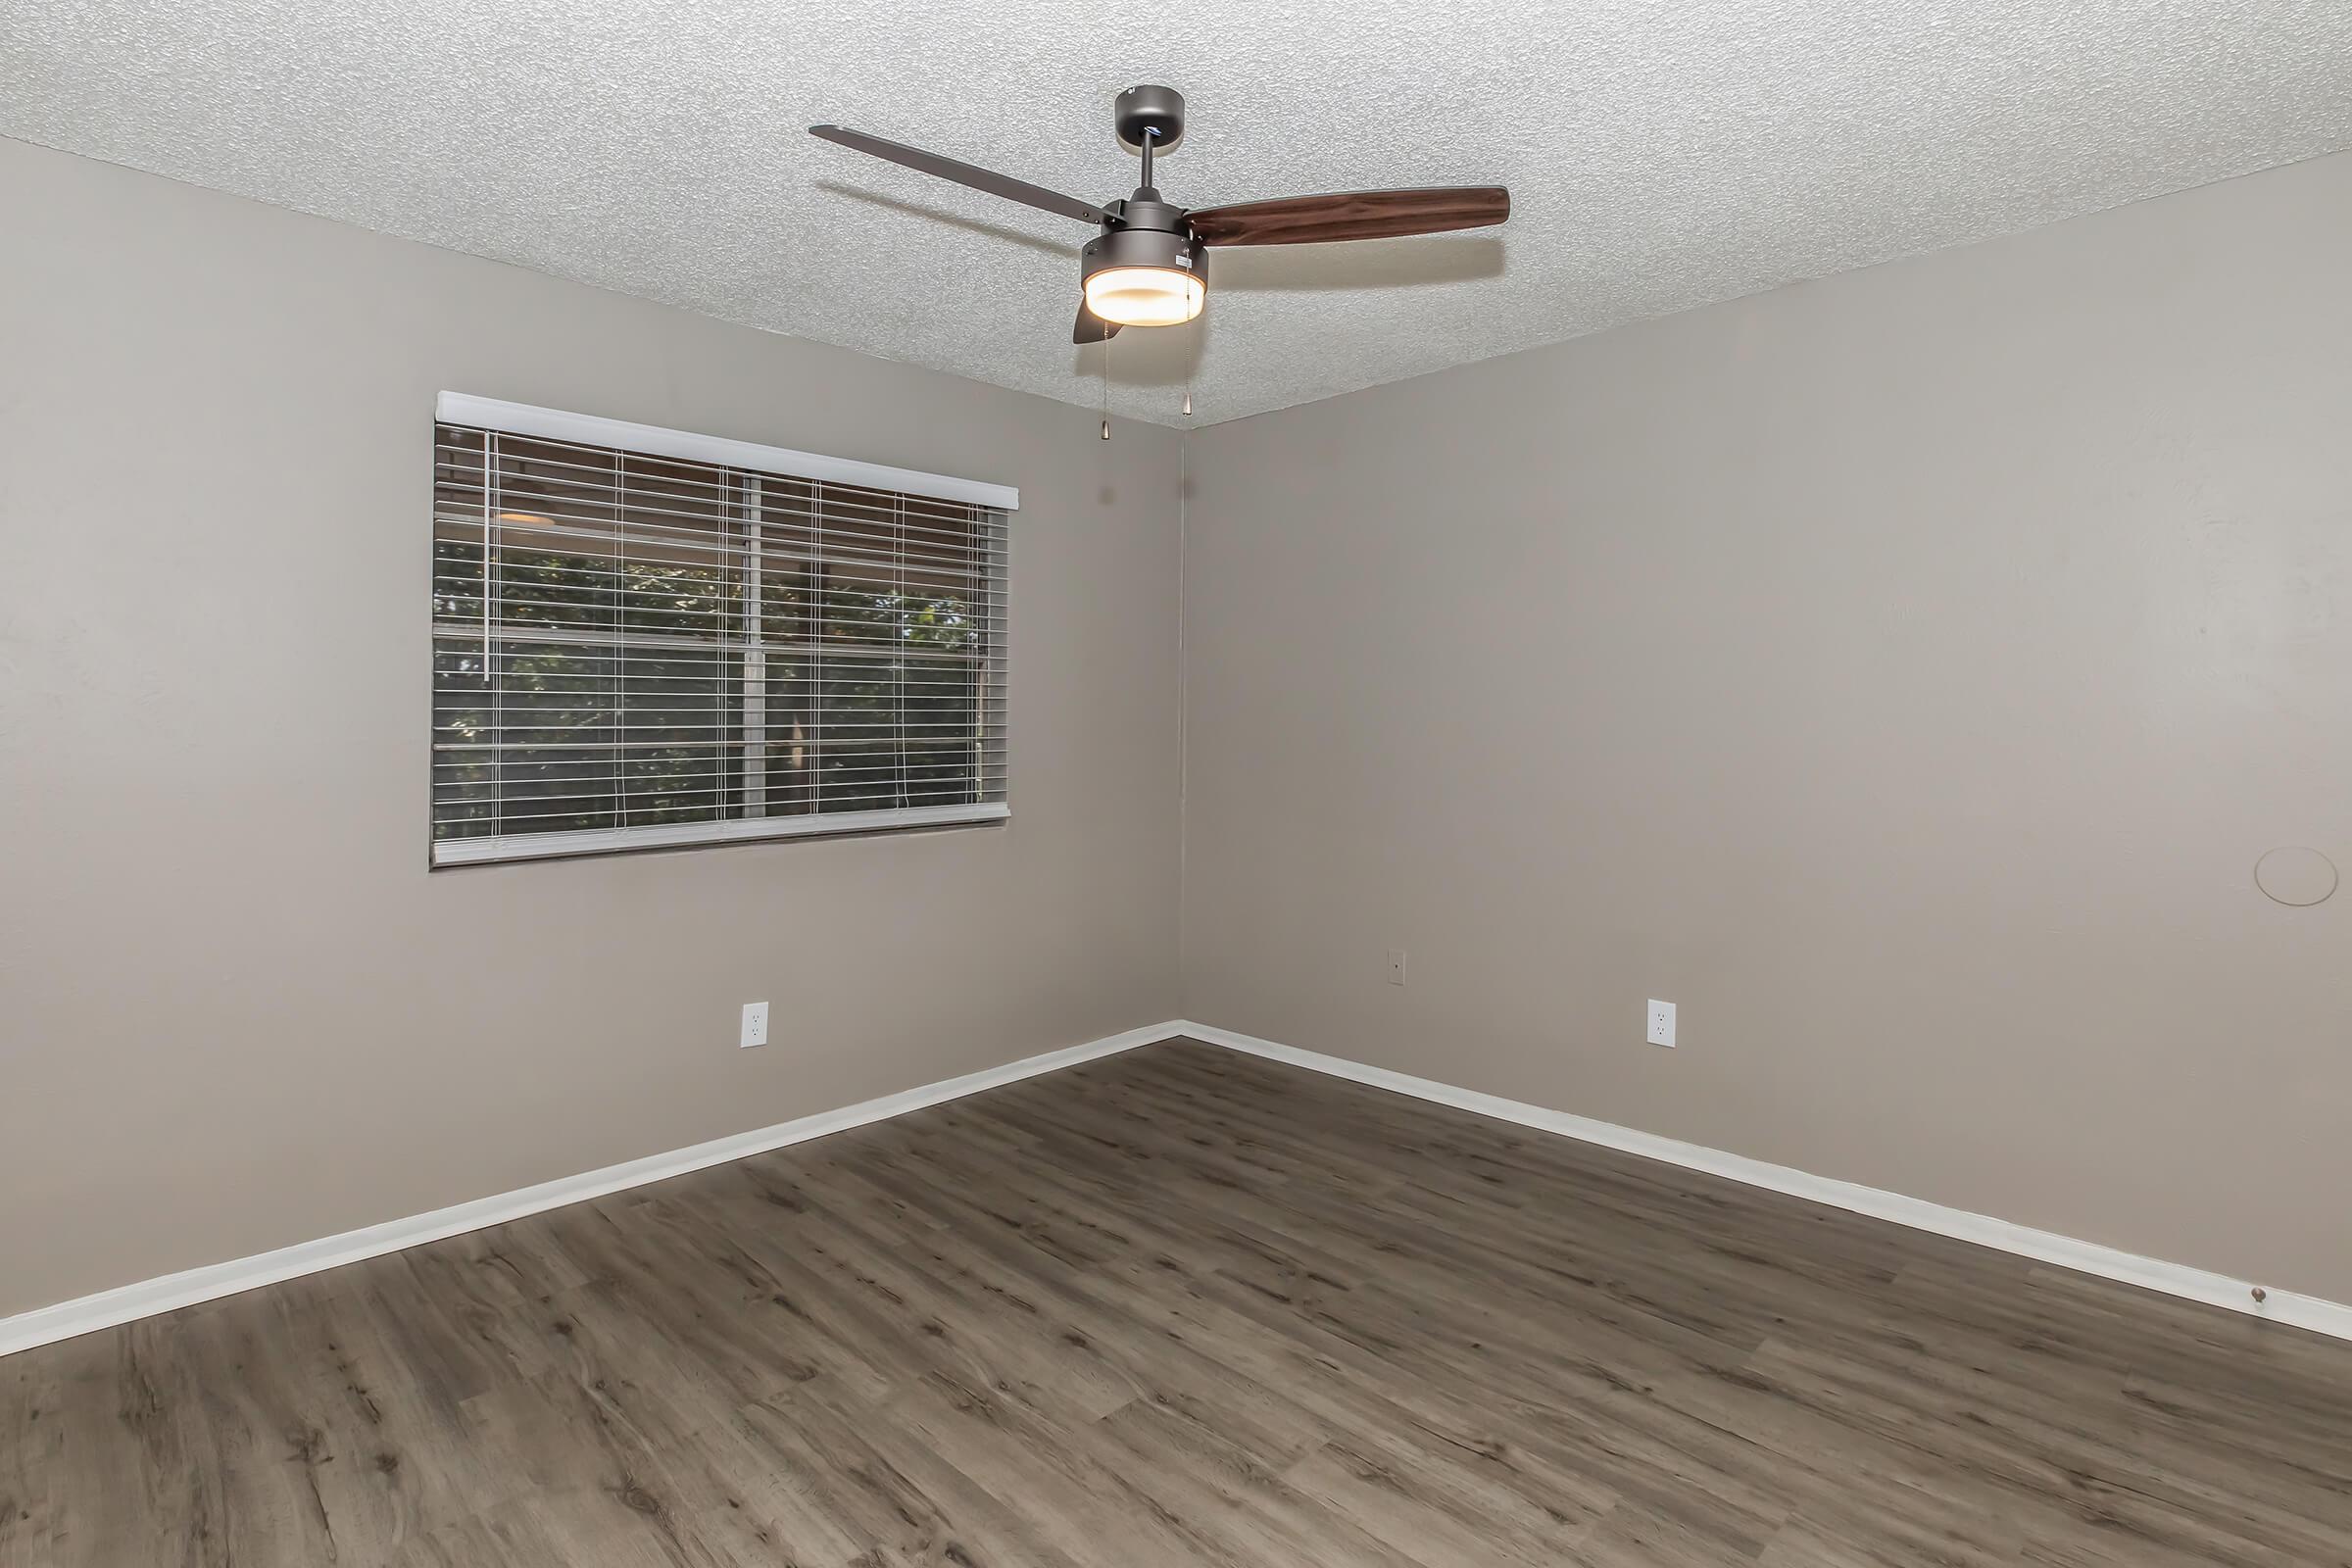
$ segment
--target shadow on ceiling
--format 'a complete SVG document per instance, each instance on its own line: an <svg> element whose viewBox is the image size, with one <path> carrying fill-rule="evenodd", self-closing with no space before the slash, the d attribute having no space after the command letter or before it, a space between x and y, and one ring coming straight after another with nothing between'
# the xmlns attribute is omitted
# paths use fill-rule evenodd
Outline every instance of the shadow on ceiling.
<svg viewBox="0 0 2352 1568"><path fill-rule="evenodd" d="M1505 269L1505 244L1499 236L1430 236L1331 244L1212 249L1208 275L1212 290L1317 292L1366 288L1391 288L1475 280L1502 275Z"/></svg>
<svg viewBox="0 0 2352 1568"><path fill-rule="evenodd" d="M1208 266L1209 305L1199 319L1183 327L1124 330L1110 341L1106 375L1115 387L1180 388L1196 376L1202 353L1216 330L1216 297L1221 293L1300 293L1388 288L1477 280L1503 275L1506 244L1497 236L1428 236L1340 244L1234 248L1212 251ZM1103 347L1071 345L1069 365L1073 375L1091 378L1104 374ZM1074 315L1076 288L1069 304Z"/></svg>
<svg viewBox="0 0 2352 1568"><path fill-rule="evenodd" d="M1067 243L1057 243L1025 230L969 219L928 204L888 197L833 181L818 181L816 187L822 191L979 235L1007 241L1041 253L1076 262L1081 244L1093 234L1082 225L1070 224L1074 237ZM908 244L920 241L920 228L909 228ZM1051 220L1051 215L1039 214L1040 220Z"/></svg>
<svg viewBox="0 0 2352 1568"><path fill-rule="evenodd" d="M1194 375L1215 320L1214 296L1220 292L1317 293L1366 289L1399 289L1502 276L1506 266L1505 242L1497 235L1434 235L1354 243L1233 248L1213 251L1208 266L1212 306L1192 327L1126 331L1111 341L1107 376L1115 386L1181 387ZM886 196L837 181L823 180L816 187L834 195L973 234L1002 240L1074 264L1083 238L1058 243L1023 229L973 220L932 205ZM1070 346L1072 374L1092 377L1103 374L1104 358L1102 346ZM1071 268L1069 295L1073 314L1077 300L1077 269ZM909 243L919 243L919 231L910 233Z"/></svg>

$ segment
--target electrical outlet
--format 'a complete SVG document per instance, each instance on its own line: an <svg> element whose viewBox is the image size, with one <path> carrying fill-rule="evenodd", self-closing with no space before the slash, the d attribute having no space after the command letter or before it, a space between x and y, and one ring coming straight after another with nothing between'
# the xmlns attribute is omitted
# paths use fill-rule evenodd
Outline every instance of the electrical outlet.
<svg viewBox="0 0 2352 1568"><path fill-rule="evenodd" d="M1670 1048L1676 1047L1677 1004L1652 999L1647 1004L1646 1039L1649 1044Z"/></svg>
<svg viewBox="0 0 2352 1568"><path fill-rule="evenodd" d="M1387 979L1390 984L1401 987L1405 984L1405 968L1406 955L1404 950L1390 950L1387 955Z"/></svg>
<svg viewBox="0 0 2352 1568"><path fill-rule="evenodd" d="M762 1001L744 1004L742 1010L741 1033L739 1043L740 1049L763 1046L768 1042L768 1002Z"/></svg>

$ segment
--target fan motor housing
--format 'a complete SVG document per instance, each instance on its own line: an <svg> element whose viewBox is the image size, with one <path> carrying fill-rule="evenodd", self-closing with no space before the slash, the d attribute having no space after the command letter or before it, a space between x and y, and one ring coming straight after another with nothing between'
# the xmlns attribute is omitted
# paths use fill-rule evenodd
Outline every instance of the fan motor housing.
<svg viewBox="0 0 2352 1568"><path fill-rule="evenodd" d="M1082 248L1082 282L1100 271L1114 268L1158 268L1197 272L1197 248L1183 222L1183 209L1139 197L1119 205L1116 212L1117 226L1109 227Z"/></svg>

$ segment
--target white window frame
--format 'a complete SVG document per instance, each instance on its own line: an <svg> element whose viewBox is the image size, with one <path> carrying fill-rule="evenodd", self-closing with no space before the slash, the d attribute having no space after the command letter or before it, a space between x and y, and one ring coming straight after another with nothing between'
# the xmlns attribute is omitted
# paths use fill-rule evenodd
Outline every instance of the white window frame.
<svg viewBox="0 0 2352 1568"><path fill-rule="evenodd" d="M1013 487L443 390L436 401L436 422L741 469L921 496L1013 513L1019 508L1019 491ZM514 861L651 849L986 823L1009 818L1009 802L1003 801L777 816L443 840L429 837L432 866ZM992 635L1005 635L1001 621Z"/></svg>

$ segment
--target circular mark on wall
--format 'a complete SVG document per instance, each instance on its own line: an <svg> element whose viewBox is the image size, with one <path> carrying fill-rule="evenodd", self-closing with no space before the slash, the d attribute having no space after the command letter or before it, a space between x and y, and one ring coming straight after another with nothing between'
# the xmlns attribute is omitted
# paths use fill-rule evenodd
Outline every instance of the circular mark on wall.
<svg viewBox="0 0 2352 1568"><path fill-rule="evenodd" d="M2307 906L2322 903L2331 896L2339 883L2336 867L2327 856L2315 849L2289 846L2272 849L2259 859L2254 872L2257 885L2264 894L2279 904L2292 906Z"/></svg>

